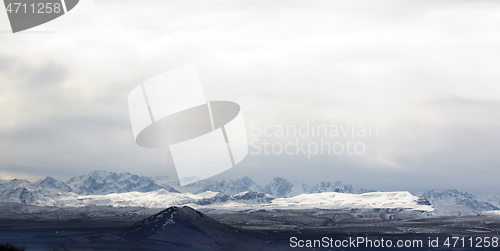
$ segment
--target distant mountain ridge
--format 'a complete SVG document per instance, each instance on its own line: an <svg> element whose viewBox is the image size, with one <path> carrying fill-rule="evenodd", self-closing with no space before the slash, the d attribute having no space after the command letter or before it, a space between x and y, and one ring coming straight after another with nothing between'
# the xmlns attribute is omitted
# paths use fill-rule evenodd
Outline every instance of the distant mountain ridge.
<svg viewBox="0 0 500 251"><path fill-rule="evenodd" d="M338 181L333 183L329 182L321 182L312 187L306 184L300 184L296 182L292 182L280 177L276 177L271 180L269 184L262 186L257 185L251 178L246 176L236 180L210 180L210 179L202 181L184 187L176 188L182 192L199 193L209 191L220 192L229 195L234 195L239 193L248 191L265 193L277 197L293 197L302 194L307 194L327 192L350 193L357 194L361 191L364 192L373 191L375 190L368 190L362 189L359 191L355 189L350 185L345 185Z"/></svg>
<svg viewBox="0 0 500 251"><path fill-rule="evenodd" d="M163 189L169 192L180 192L166 184L159 185L154 179L144 176L133 175L129 173L118 173L98 170L99 171L93 171L87 174L71 178L67 183L68 187L77 194L83 195L98 194L102 195L111 193L138 192L148 192ZM45 179L51 178L50 176Z"/></svg>
<svg viewBox="0 0 500 251"><path fill-rule="evenodd" d="M183 193L200 194L206 192L217 192L222 194L208 200L227 201L232 196L245 194L246 198L251 195L267 202L270 198L284 198L296 196L305 193L337 192L342 193L360 193L350 185L344 185L338 181L334 183L322 182L312 188L307 185L289 181L283 178L276 177L267 186L259 186L250 178L246 176L240 179L205 180L183 187L179 186L176 181L166 176L158 176L154 177L140 176L128 173L117 173L100 170L96 170L70 179L66 182L49 177L33 182L17 179L0 183L0 201L9 202L16 202L30 205L45 206L61 205L56 199L73 194L81 196L117 194L136 192L144 193L163 190L170 193Z"/></svg>
<svg viewBox="0 0 500 251"><path fill-rule="evenodd" d="M438 209L444 211L449 214L461 215L474 214L483 211L493 211L500 210L500 198L496 195L492 194L486 195L476 195L465 192L460 192L454 189L434 189L421 194L421 197L426 199L433 205L438 206Z"/></svg>
<svg viewBox="0 0 500 251"><path fill-rule="evenodd" d="M276 177L268 184L264 186L259 186L250 178L246 176L240 179L205 180L182 187L178 185L176 181L166 176L158 176L154 177L140 176L128 173L119 173L97 170L86 174L74 177L65 182L53 178L49 176L43 179L33 183L26 180L22 180L16 179L0 183L0 191L15 187L20 184L25 184L29 187L56 190L60 192L72 192L79 195L103 195L113 193L136 192L149 192L163 189L169 192L180 193L178 192L196 194L210 191L223 193L229 196L248 191L253 192L262 192L277 197L291 197L302 194L329 192L350 193L356 194L364 192L371 192L375 191L362 189L358 191L350 185L345 185L338 181L334 182L321 182L312 187L308 185L289 181L280 177Z"/></svg>
<svg viewBox="0 0 500 251"><path fill-rule="evenodd" d="M128 173L118 173L99 170L82 175L74 177L65 182L50 177L34 182L18 179L0 182L0 202L15 202L29 205L42 206L48 206L85 205L96 200L110 200L106 195L115 194L121 194L128 196L137 196L136 192L158 196L162 196L166 193L177 194L178 202L193 203L199 205L209 205L215 203L224 203L230 201L235 201L253 204L258 203L269 203L276 198L290 198L304 194L333 193L361 194L374 191L375 190L356 189L349 185L345 185L340 182L321 182L313 186L292 182L280 177L276 177L264 186L259 186L250 178L246 176L240 179L205 180L182 187L178 185L177 181L166 176L158 176L154 177L140 176ZM420 199L418 203L422 205L430 204L447 213L459 215L466 214L478 214L483 211L500 210L500 197L494 194L482 195L475 195L454 190L433 189L419 195ZM102 204L102 201L96 201L95 204ZM122 206L129 206L125 202ZM194 195L204 195L199 197Z"/></svg>

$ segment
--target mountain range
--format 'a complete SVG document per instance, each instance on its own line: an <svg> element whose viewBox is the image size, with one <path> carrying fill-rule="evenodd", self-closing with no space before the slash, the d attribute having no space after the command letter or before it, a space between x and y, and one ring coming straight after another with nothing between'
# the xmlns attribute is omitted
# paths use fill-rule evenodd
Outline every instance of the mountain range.
<svg viewBox="0 0 500 251"><path fill-rule="evenodd" d="M321 182L313 186L289 181L283 178L277 177L265 186L258 186L249 176L238 179L205 180L182 187L178 185L177 181L166 176L147 177L126 173L117 173L98 170L72 178L65 182L50 177L34 182L17 179L0 182L0 202L14 202L37 206L55 206L62 207L67 206L110 205L123 207L136 206L154 208L188 204L204 206L220 203L237 203L247 205L265 204L277 206L285 203L288 207L294 200L307 201L311 198L324 199L313 194L327 194L331 197L338 197L342 194L362 195L368 193L374 194L369 198L381 198L372 190L356 189L349 185L345 185L340 182ZM434 189L421 194L409 196L403 192L399 192L398 196L402 198L412 198L414 209L420 205L430 204L439 212L444 214L461 215L479 214L483 211L489 211L500 210L500 199L496 194L482 195L475 195L455 190L448 190ZM352 196L348 198L356 201L364 196ZM330 206L340 206L338 203Z"/></svg>

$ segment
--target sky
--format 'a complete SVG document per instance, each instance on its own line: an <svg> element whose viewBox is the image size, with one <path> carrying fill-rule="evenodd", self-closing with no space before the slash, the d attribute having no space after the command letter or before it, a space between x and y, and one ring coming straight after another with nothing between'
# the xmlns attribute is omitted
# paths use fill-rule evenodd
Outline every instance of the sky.
<svg viewBox="0 0 500 251"><path fill-rule="evenodd" d="M312 184L322 181L339 181L361 188L391 191L402 190L417 192L437 188L450 188L476 193L500 193L500 115L500 70L500 3L493 1L261 1L186 1L82 0L73 10L56 20L17 34L12 34L6 12L0 9L0 179L23 178L35 180L49 176L63 180L95 170L177 177L169 149L144 149L135 143L128 112L127 98L131 90L153 76L192 63L196 64L207 100L229 100L241 105L251 152L241 163L215 178L234 178L249 176L259 184L265 184L277 176L298 182ZM295 148L302 144L339 143L346 147L347 140L363 149L362 154L307 154ZM280 134L280 128L300 128L312 125L343 129L326 136ZM277 148L290 144L293 154L254 154L266 141ZM361 128L369 126L378 129L369 136L352 135L348 128Z"/></svg>

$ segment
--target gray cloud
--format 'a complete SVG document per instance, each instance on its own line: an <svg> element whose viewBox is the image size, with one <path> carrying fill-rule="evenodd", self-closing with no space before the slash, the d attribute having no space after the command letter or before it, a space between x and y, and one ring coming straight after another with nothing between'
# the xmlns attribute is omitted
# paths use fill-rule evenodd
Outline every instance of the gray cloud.
<svg viewBox="0 0 500 251"><path fill-rule="evenodd" d="M207 99L213 100L231 100L241 104L248 129L252 121L260 121L263 125L290 124L299 125L309 120L325 124L376 124L381 132L378 137L362 139L368 150L363 156L316 156L310 159L305 156L267 155L250 156L238 166L224 173L219 177L237 177L248 175L264 183L277 175L304 182L338 180L365 188L419 191L436 187L465 189L478 192L500 191L493 178L498 176L499 119L495 115L499 107L500 89L497 83L499 66L498 3L485 1L480 3L464 2L404 1L396 2L353 1L345 2L311 1L263 1L223 2L219 4L152 1L138 5L133 1L97 1L80 3L70 14L39 28L58 32L0 37L0 120L0 175L41 177L47 175L63 179L95 169L176 176L168 150L143 149L134 144L128 116L127 97L131 89L150 77L170 69L193 62L197 63ZM288 142L295 138L272 139L276 142Z"/></svg>

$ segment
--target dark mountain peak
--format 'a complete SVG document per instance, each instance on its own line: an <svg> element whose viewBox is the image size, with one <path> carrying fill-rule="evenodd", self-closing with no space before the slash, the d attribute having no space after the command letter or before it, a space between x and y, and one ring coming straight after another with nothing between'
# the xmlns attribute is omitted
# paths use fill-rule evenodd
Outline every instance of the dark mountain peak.
<svg viewBox="0 0 500 251"><path fill-rule="evenodd" d="M147 237L151 235L160 230L165 230L166 225L172 225L177 224L180 226L192 225L194 222L201 223L204 221L213 221L212 219L193 209L187 206L182 207L172 206L154 215L147 218L132 226L129 231L125 233L125 237L132 239L139 239Z"/></svg>
<svg viewBox="0 0 500 251"><path fill-rule="evenodd" d="M216 221L198 211L187 206L179 207L174 206L166 209L135 224L126 230L123 235L126 239L134 241L161 241L170 243L174 245L180 245L188 247L214 249L220 250L222 248L230 250L235 247L247 243L251 237L231 227Z"/></svg>
<svg viewBox="0 0 500 251"><path fill-rule="evenodd" d="M155 215L149 217L132 226L130 230L124 234L126 238L133 239L139 239L147 237L153 234L157 231L161 229L163 230L164 226L170 224L175 224L174 218L175 214L179 212L179 207L173 206L162 211Z"/></svg>

